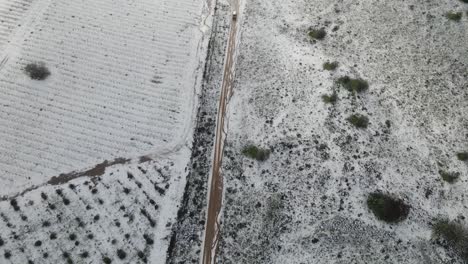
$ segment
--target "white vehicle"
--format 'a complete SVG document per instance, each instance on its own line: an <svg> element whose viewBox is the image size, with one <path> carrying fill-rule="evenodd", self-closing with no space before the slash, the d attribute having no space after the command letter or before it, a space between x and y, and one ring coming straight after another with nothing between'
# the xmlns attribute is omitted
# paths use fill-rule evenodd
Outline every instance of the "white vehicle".
<svg viewBox="0 0 468 264"><path fill-rule="evenodd" d="M238 12L234 11L232 13L232 19L235 20L237 19L237 13Z"/></svg>

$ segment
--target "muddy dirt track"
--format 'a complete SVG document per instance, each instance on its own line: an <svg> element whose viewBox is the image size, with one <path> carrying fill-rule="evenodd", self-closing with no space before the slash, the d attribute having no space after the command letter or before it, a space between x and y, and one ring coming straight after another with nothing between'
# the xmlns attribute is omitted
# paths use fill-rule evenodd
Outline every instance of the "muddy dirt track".
<svg viewBox="0 0 468 264"><path fill-rule="evenodd" d="M231 22L226 55L221 93L217 118L217 121L212 169L209 185L208 206L205 230L205 237L203 243L203 253L202 264L208 264L215 263L216 252L219 236L219 216L222 204L223 180L221 169L223 152L223 148L225 136L225 120L227 105L232 94L232 89L234 77L234 64L236 48L238 27L238 18L233 16ZM231 4L232 11L239 15L239 4L237 0L233 0Z"/></svg>

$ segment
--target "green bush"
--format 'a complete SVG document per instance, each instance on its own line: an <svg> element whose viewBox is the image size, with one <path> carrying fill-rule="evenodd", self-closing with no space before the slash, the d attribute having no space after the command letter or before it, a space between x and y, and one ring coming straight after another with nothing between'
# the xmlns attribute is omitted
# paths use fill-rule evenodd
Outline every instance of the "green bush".
<svg viewBox="0 0 468 264"><path fill-rule="evenodd" d="M308 34L309 37L313 39L321 40L325 38L326 34L326 33L325 29L321 28L322 29L311 29Z"/></svg>
<svg viewBox="0 0 468 264"><path fill-rule="evenodd" d="M335 70L338 66L339 65L338 62L334 61L335 62L325 62L323 65L323 69L326 70L331 71Z"/></svg>
<svg viewBox="0 0 468 264"><path fill-rule="evenodd" d="M351 92L355 92L360 93L366 91L369 87L369 86L368 82L364 80L359 78L357 79L353 79L347 76L343 76L345 77L341 77L336 81L340 84L347 90Z"/></svg>
<svg viewBox="0 0 468 264"><path fill-rule="evenodd" d="M462 161L468 161L468 152L459 152L461 153L457 153L457 158Z"/></svg>
<svg viewBox="0 0 468 264"><path fill-rule="evenodd" d="M367 128L368 126L369 120L366 116L358 114L353 114L347 118L347 121L351 123L353 125L358 128Z"/></svg>
<svg viewBox="0 0 468 264"><path fill-rule="evenodd" d="M248 157L259 161L264 161L268 159L270 154L270 150L266 149L262 149L257 147L253 145L250 145L243 148L242 153L243 154Z"/></svg>
<svg viewBox="0 0 468 264"><path fill-rule="evenodd" d="M394 223L399 222L403 220L408 216L410 207L403 202L402 200L394 198L392 196L381 193L371 193L367 199L367 205L368 207L378 219L390 223Z"/></svg>
<svg viewBox="0 0 468 264"><path fill-rule="evenodd" d="M443 180L449 183L453 183L459 179L460 173L456 172L451 172L440 170L439 173Z"/></svg>
<svg viewBox="0 0 468 264"><path fill-rule="evenodd" d="M45 80L50 74L50 72L44 63L29 63L24 69L24 71L28 74L31 79L36 80Z"/></svg>
<svg viewBox="0 0 468 264"><path fill-rule="evenodd" d="M329 95L324 95L322 96L322 100L326 103L330 103L332 104L336 103L337 99L338 101L338 97L335 91L333 94Z"/></svg>
<svg viewBox="0 0 468 264"><path fill-rule="evenodd" d="M459 0L462 1L464 3L468 3L468 0Z"/></svg>
<svg viewBox="0 0 468 264"><path fill-rule="evenodd" d="M462 17L462 13L460 12L448 12L445 14L446 18L448 18L450 20L456 21L456 22L460 21Z"/></svg>
<svg viewBox="0 0 468 264"><path fill-rule="evenodd" d="M459 224L449 220L445 219L439 219L433 226L432 231L433 229L433 235L438 238L443 238L448 244L451 247L460 255L463 260L468 261L468 229Z"/></svg>

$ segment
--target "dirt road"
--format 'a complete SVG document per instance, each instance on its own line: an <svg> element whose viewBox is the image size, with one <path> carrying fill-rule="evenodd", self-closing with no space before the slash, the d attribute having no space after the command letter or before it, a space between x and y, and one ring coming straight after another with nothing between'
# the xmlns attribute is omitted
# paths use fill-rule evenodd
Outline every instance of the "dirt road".
<svg viewBox="0 0 468 264"><path fill-rule="evenodd" d="M208 264L215 263L215 259L219 236L219 216L222 204L223 184L223 178L221 172L221 168L225 135L225 117L227 105L232 92L232 87L234 76L234 64L238 26L238 19L232 17L229 35L224 69L224 73L221 90L217 120L216 133L212 166L212 173L210 178L209 187L207 217L206 224L202 255L202 264ZM239 14L239 5L238 0L232 0L231 5L232 10Z"/></svg>

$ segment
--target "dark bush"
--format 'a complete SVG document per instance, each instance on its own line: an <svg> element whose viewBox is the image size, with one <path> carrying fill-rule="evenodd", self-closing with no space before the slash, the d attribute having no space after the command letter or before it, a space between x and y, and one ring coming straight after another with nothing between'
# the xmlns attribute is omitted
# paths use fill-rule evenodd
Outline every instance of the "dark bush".
<svg viewBox="0 0 468 264"><path fill-rule="evenodd" d="M390 223L394 223L399 222L403 220L408 216L410 207L403 202L402 200L394 198L392 196L381 193L371 193L367 199L367 205L368 207L378 219Z"/></svg>
<svg viewBox="0 0 468 264"><path fill-rule="evenodd" d="M48 198L46 194L42 192L41 194L41 198L44 200L47 200Z"/></svg>
<svg viewBox="0 0 468 264"><path fill-rule="evenodd" d="M270 154L270 150L266 149L262 149L257 147L253 145L250 145L243 148L242 153L243 154L248 157L259 161L264 161L268 159Z"/></svg>
<svg viewBox="0 0 468 264"><path fill-rule="evenodd" d="M103 257L103 262L106 264L111 264L112 262L112 260L108 257Z"/></svg>
<svg viewBox="0 0 468 264"><path fill-rule="evenodd" d="M73 233L69 235L69 239L73 241L76 240L77 237L76 234Z"/></svg>
<svg viewBox="0 0 468 264"><path fill-rule="evenodd" d="M38 240L34 243L35 248L36 247L40 247L42 245L42 241Z"/></svg>
<svg viewBox="0 0 468 264"><path fill-rule="evenodd" d="M341 77L336 81L340 84L347 90L351 92L355 92L360 93L366 91L369 87L369 86L368 82L362 79L353 79L347 76L343 76L345 77Z"/></svg>
<svg viewBox="0 0 468 264"><path fill-rule="evenodd" d="M351 123L353 125L358 128L367 128L368 126L369 120L366 116L358 114L353 114L347 118L347 121Z"/></svg>
<svg viewBox="0 0 468 264"><path fill-rule="evenodd" d="M468 261L468 229L457 223L446 219L440 219L436 221L433 227L433 233L435 237L439 238L443 238L448 244L451 247L460 255L463 260Z"/></svg>
<svg viewBox="0 0 468 264"><path fill-rule="evenodd" d="M445 14L446 18L448 18L450 20L456 21L456 22L460 21L462 17L462 13L460 12L448 12Z"/></svg>
<svg viewBox="0 0 468 264"><path fill-rule="evenodd" d="M323 102L327 103L334 104L337 102L338 98L337 94L335 91L333 94L329 95L323 95L322 98Z"/></svg>
<svg viewBox="0 0 468 264"><path fill-rule="evenodd" d="M20 206L19 208L17 201L15 199L11 199L10 201L10 205L12 206L15 211L19 211L20 210Z"/></svg>
<svg viewBox="0 0 468 264"><path fill-rule="evenodd" d="M442 179L447 182L449 183L453 183L459 179L460 173L456 172L449 172L441 170L440 169L439 173Z"/></svg>
<svg viewBox="0 0 468 264"><path fill-rule="evenodd" d="M51 240L55 240L57 238L57 234L53 232L52 232L49 237Z"/></svg>
<svg viewBox="0 0 468 264"><path fill-rule="evenodd" d="M88 234L87 237L88 239L92 240L94 237L94 235L92 234Z"/></svg>
<svg viewBox="0 0 468 264"><path fill-rule="evenodd" d="M89 252L85 251L80 254L80 255L82 258L86 258L89 257Z"/></svg>
<svg viewBox="0 0 468 264"><path fill-rule="evenodd" d="M4 253L4 257L7 259L9 259L12 255L10 251L5 251Z"/></svg>
<svg viewBox="0 0 468 264"><path fill-rule="evenodd" d="M468 161L468 152L459 152L461 153L457 153L457 158L462 161Z"/></svg>
<svg viewBox="0 0 468 264"><path fill-rule="evenodd" d="M143 236L147 244L150 245L154 244L154 241L149 235L145 234Z"/></svg>
<svg viewBox="0 0 468 264"><path fill-rule="evenodd" d="M121 249L118 249L117 251L117 255L119 258L120 259L125 259L127 255L125 251Z"/></svg>
<svg viewBox="0 0 468 264"><path fill-rule="evenodd" d="M464 3L468 3L468 0L459 0Z"/></svg>
<svg viewBox="0 0 468 264"><path fill-rule="evenodd" d="M335 70L338 66L338 62L334 61L336 62L325 62L323 65L323 69L326 70L331 71Z"/></svg>
<svg viewBox="0 0 468 264"><path fill-rule="evenodd" d="M325 29L321 28L322 29L311 29L308 34L309 37L313 39L320 40L324 39L326 35L326 33Z"/></svg>
<svg viewBox="0 0 468 264"><path fill-rule="evenodd" d="M45 80L50 74L50 72L44 63L29 63L24 69L24 70L28 75L31 79L36 80Z"/></svg>
<svg viewBox="0 0 468 264"><path fill-rule="evenodd" d="M1 237L0 240L0 247L4 245L4 241Z"/></svg>

